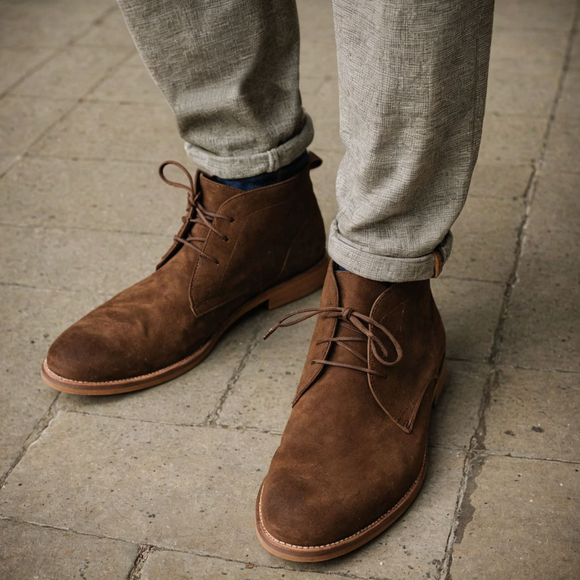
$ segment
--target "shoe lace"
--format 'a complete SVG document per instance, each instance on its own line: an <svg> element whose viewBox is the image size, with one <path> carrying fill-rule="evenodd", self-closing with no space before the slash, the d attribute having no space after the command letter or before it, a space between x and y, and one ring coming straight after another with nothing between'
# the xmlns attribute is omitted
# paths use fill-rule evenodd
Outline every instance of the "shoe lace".
<svg viewBox="0 0 580 580"><path fill-rule="evenodd" d="M225 220L231 223L235 219L226 216L211 212L204 208L200 200L200 192L197 188L191 175L185 167L176 161L166 161L159 166L159 174L162 180L167 184L174 187L185 189L188 193L188 208L193 207L192 217L182 216L182 223L200 224L212 231L223 240L227 242L229 238L218 230L213 223L217 220ZM190 234L186 238L179 236L174 236L174 240L192 248L202 256L218 265L220 261L204 252L202 248L194 244L194 242L205 242L205 237L195 237ZM182 170L188 179L189 185L169 180L164 174L164 170L168 165L172 165Z"/></svg>
<svg viewBox="0 0 580 580"><path fill-rule="evenodd" d="M333 343L347 350L359 359L368 365L367 357L350 347L348 343L370 341L370 348L376 359L383 365L388 367L397 364L403 357L402 349L398 341L386 327L369 317L348 307L325 307L323 308L307 308L296 310L284 316L264 335L264 339L268 338L274 331L281 327L288 327L301 322L314 316L322 314L329 318L338 318L340 323L345 327L358 333L358 336L337 336L318 340L315 344ZM346 368L363 372L385 378L386 376L368 367L363 367L335 361L314 359L310 364L319 364ZM387 348L383 340L376 335L373 329L379 330L386 335L395 349L397 355L395 360L389 362ZM300 318L292 320L292 318L302 314Z"/></svg>

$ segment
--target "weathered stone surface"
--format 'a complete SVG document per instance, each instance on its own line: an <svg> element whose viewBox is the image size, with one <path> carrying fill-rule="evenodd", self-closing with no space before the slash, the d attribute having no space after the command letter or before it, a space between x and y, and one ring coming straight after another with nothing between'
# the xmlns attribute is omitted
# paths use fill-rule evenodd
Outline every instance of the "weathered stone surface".
<svg viewBox="0 0 580 580"><path fill-rule="evenodd" d="M227 557L244 561L264 562L266 557L255 536L254 523L254 505L259 486L279 440L278 436L213 428L182 427L61 411L12 472L0 494L0 514L102 536Z"/></svg>
<svg viewBox="0 0 580 580"><path fill-rule="evenodd" d="M540 66L533 61L516 58L498 56L493 58L490 65L488 87L488 96L486 104L486 113L538 116L545 118L550 114L553 102L556 96L560 77L560 68L546 64Z"/></svg>
<svg viewBox="0 0 580 580"><path fill-rule="evenodd" d="M484 118L481 148L479 154L479 162L486 164L521 165L528 166L540 156L543 136L547 125L547 120L540 117L529 117L514 115L505 115L489 114Z"/></svg>
<svg viewBox="0 0 580 580"><path fill-rule="evenodd" d="M89 100L109 101L113 102L124 103L131 102L142 103L165 104L165 99L148 72L144 66L140 64L137 66L125 64L96 88L89 96Z"/></svg>
<svg viewBox="0 0 580 580"><path fill-rule="evenodd" d="M515 201L522 199L528 187L532 174L532 166L513 166L498 164L487 164L478 162L474 170L469 192L469 198L482 197L486 199L500 198Z"/></svg>
<svg viewBox="0 0 580 580"><path fill-rule="evenodd" d="M508 458L488 457L482 467L475 470L464 504L464 511L454 548L450 577L458 579L521 578L542 580L552 578L561 580L575 578L580 567L580 535L575 507L580 499L579 465Z"/></svg>
<svg viewBox="0 0 580 580"><path fill-rule="evenodd" d="M56 292L16 286L0 286L0 302L2 306L2 315L0 319L0 407L2 414L0 425L0 478L9 469L22 451L24 444L57 396L57 392L44 384L40 378L40 367L49 346L63 326L69 324L95 304L95 298L87 294Z"/></svg>
<svg viewBox="0 0 580 580"><path fill-rule="evenodd" d="M167 186L159 179L156 164L107 161L28 158L23 160L6 175L3 181L2 222L9 225L54 227L115 232L130 232L166 236L165 243L168 247L181 225L181 217L185 213L187 194L183 191Z"/></svg>
<svg viewBox="0 0 580 580"><path fill-rule="evenodd" d="M52 100L27 97L6 96L0 102L0 155L18 155L23 153L54 123L68 110L74 106L75 102L71 100Z"/></svg>
<svg viewBox="0 0 580 580"><path fill-rule="evenodd" d="M489 370L487 366L482 364L475 364L458 361L447 360L448 378L442 394L432 416L431 422L430 445L464 449L469 448L471 438L474 434L479 422L479 407L484 388L488 380Z"/></svg>
<svg viewBox="0 0 580 580"><path fill-rule="evenodd" d="M54 50L49 48L0 48L0 69L3 73L0 77L0 94L3 93L28 74L32 70L53 54Z"/></svg>
<svg viewBox="0 0 580 580"><path fill-rule="evenodd" d="M572 373L551 372L541 372L524 370L502 369L491 393L490 407L486 412L486 430L485 445L489 452L545 459L580 462L580 375Z"/></svg>
<svg viewBox="0 0 580 580"><path fill-rule="evenodd" d="M257 566L250 562L240 563L212 557L205 557L189 554L159 550L149 554L141 574L142 580L158 580L162 578L185 580L186 579L196 580L202 578L206 580L223 580L224 577L233 580L321 580L321 575L315 572L299 571L291 571L284 567L282 560L276 568ZM345 577L341 575L327 574L322 576L322 580L339 580Z"/></svg>
<svg viewBox="0 0 580 580"><path fill-rule="evenodd" d="M121 12L114 2L112 8L102 17L93 22L91 26L75 41L76 45L88 46L125 47L134 47L132 39L127 29Z"/></svg>
<svg viewBox="0 0 580 580"><path fill-rule="evenodd" d="M2 547L0 561L0 576L8 580L29 580L33 579L52 580L60 580L78 578L85 580L126 580L138 553L138 546L130 543L78 534L68 531L48 528L7 520L0 520L0 543Z"/></svg>
<svg viewBox="0 0 580 580"><path fill-rule="evenodd" d="M498 0L495 4L494 27L494 33L504 28L512 32L517 30L534 29L557 31L564 33L570 30L575 8L575 0L556 0L546 3L542 0Z"/></svg>
<svg viewBox="0 0 580 580"><path fill-rule="evenodd" d="M509 199L494 198L488 199L475 196L468 198L464 209L453 227L453 256L445 266L445 275L452 277L501 282L508 282L514 266L516 246L524 208L523 198Z"/></svg>
<svg viewBox="0 0 580 580"><path fill-rule="evenodd" d="M26 2L2 2L2 19L0 19L0 42L2 46L11 47L48 47L63 46L78 36L98 18L105 15L114 5L111 0L92 0L88 2L80 2L76 0L56 0L48 3L43 0L30 0Z"/></svg>
<svg viewBox="0 0 580 580"><path fill-rule="evenodd" d="M87 230L83 231L62 229L25 228L1 226L0 234L5 241L0 248L0 260L4 263L0 275L0 282L46 288L69 290L83 290L105 294L109 297L153 272L156 264L169 246L165 236L152 236L124 233L104 233ZM35 266L31 269L26 257L35 255Z"/></svg>
<svg viewBox="0 0 580 580"><path fill-rule="evenodd" d="M445 325L447 337L447 357L478 362L484 362L488 360L493 342L495 329L499 318L504 292L504 285L499 283L483 282L446 278L444 272L441 277L432 283L433 292Z"/></svg>
<svg viewBox="0 0 580 580"><path fill-rule="evenodd" d="M316 319L314 317L294 327L280 329L265 341L259 340L227 399L219 416L218 424L238 428L250 428L281 433L284 427L291 409L291 404L305 361ZM281 309L263 313L260 317L258 335L263 335L288 309ZM293 309L312 307L318 307L320 300L320 293L318 292L292 305Z"/></svg>
<svg viewBox="0 0 580 580"><path fill-rule="evenodd" d="M171 111L167 105L99 103L90 101L79 104L74 111L59 123L33 147L32 152L43 156L88 159L106 159L132 161L150 161L158 164L168 158L176 159L187 166L191 165L186 156L176 128L175 120Z"/></svg>
<svg viewBox="0 0 580 580"><path fill-rule="evenodd" d="M52 58L41 68L30 75L13 90L10 94L56 98L79 98L83 96L103 78L124 58L127 51L123 52L111 47L68 47Z"/></svg>
<svg viewBox="0 0 580 580"><path fill-rule="evenodd" d="M574 120L576 122L580 122L580 107L578 104L580 101L580 54L572 61L573 64L567 73L564 81L562 93L558 104L557 113L559 118Z"/></svg>
<svg viewBox="0 0 580 580"><path fill-rule="evenodd" d="M527 367L580 371L580 296L577 290L579 280L578 258L576 249L580 243L580 233L577 226L580 215L580 207L576 194L580 176L550 172L540 183L532 205L518 277L509 306L501 350L501 361L507 364Z"/></svg>
<svg viewBox="0 0 580 580"><path fill-rule="evenodd" d="M552 126L549 141L549 146L546 153L546 168L551 172L567 172L580 173L580 164L578 154L580 147L580 120L572 118L558 117Z"/></svg>

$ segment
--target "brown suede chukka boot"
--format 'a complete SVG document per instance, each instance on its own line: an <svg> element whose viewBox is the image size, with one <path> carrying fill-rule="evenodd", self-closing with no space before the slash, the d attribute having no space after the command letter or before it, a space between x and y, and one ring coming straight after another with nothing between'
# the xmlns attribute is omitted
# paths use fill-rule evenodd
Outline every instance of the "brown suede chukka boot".
<svg viewBox="0 0 580 580"><path fill-rule="evenodd" d="M309 164L297 175L281 183L245 192L216 182L199 173L192 177L184 167L175 162L166 162L160 168L160 176L168 184L185 189L188 193L188 206L183 225L169 250L153 274L119 294L93 311L62 333L51 346L42 367L42 377L50 386L65 392L89 395L124 393L160 384L180 375L197 365L208 355L226 329L245 313L263 303L272 309L309 294L321 286L326 272L325 234L323 222L312 187L309 170L321 164L320 158L311 153ZM176 183L165 178L163 171L167 164L176 165L186 173L188 184Z"/></svg>
<svg viewBox="0 0 580 580"><path fill-rule="evenodd" d="M319 316L287 426L259 493L256 505L256 527L261 544L272 554L293 561L316 562L340 556L361 546L393 524L408 508L418 493L425 478L428 426L432 406L439 396L445 380L445 336L441 319L432 297L429 281L384 285L344 271L335 272L331 263L326 277L319 309L303 309L284 317L268 334L280 326L288 326L314 315Z"/></svg>

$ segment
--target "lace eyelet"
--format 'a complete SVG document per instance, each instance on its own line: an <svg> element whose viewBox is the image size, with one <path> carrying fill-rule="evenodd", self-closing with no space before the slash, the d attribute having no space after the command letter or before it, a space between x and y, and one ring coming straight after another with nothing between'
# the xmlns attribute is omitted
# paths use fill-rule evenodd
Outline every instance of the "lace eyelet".
<svg viewBox="0 0 580 580"><path fill-rule="evenodd" d="M228 236L224 236L223 240L224 242L228 242L229 240Z"/></svg>

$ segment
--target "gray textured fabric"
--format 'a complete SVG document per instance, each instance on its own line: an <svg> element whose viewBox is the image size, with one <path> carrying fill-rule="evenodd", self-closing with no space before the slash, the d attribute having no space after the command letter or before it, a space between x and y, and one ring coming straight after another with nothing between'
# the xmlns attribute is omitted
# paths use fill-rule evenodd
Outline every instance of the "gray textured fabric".
<svg viewBox="0 0 580 580"><path fill-rule="evenodd" d="M329 233L329 254L346 269L371 279L398 282L427 279L435 274L435 250L444 263L452 247L451 227L463 207L479 147L484 109L494 0L371 0L362 2L333 0L338 58L341 137L347 150L337 177L338 213ZM299 34L295 0L118 0L141 56L173 110L190 159L207 172L232 179L273 171L297 158L313 140L312 122L302 108L298 84Z"/></svg>

